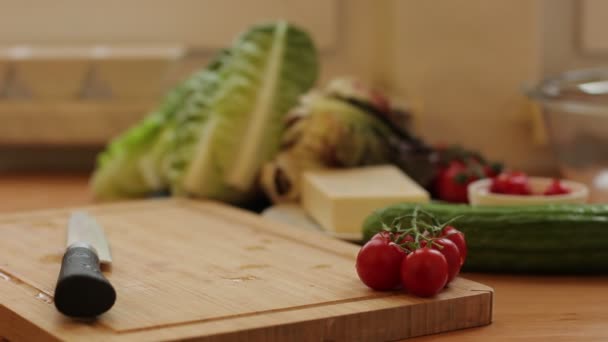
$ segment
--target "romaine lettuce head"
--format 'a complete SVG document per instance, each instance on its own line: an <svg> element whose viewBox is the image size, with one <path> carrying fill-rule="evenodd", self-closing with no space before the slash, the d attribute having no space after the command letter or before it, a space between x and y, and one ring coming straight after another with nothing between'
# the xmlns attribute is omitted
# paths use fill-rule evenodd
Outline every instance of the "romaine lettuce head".
<svg viewBox="0 0 608 342"><path fill-rule="evenodd" d="M218 73L218 87L206 105L199 110L190 112L177 125L177 141L171 154L171 182L174 193L215 199L235 203L244 202L255 192L258 173L263 163L273 158L279 147L283 126L282 118L297 101L299 96L308 90L315 82L318 72L318 64L315 46L309 36L301 30L283 21L256 26L240 36L233 45L229 62Z"/></svg>
<svg viewBox="0 0 608 342"><path fill-rule="evenodd" d="M168 154L175 143L175 126L180 116L201 106L200 98L206 98L212 90L217 79L217 71L229 57L228 51L222 51L209 65L206 69L198 72L174 88L166 95L158 108L152 112L138 124L112 141L106 149L99 155L96 169L93 174L91 182L92 190L96 199L107 200L135 197L141 197L168 189L168 175L169 163Z"/></svg>

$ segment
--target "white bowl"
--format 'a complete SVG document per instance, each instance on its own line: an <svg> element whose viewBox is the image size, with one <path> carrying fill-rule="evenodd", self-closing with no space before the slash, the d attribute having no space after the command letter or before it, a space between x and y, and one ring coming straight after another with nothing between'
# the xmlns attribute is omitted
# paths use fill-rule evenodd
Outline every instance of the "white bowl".
<svg viewBox="0 0 608 342"><path fill-rule="evenodd" d="M489 206L510 205L533 205L557 203L561 203L582 204L588 202L589 190L587 186L581 183L567 180L560 180L560 182L571 190L570 194L556 195L542 195L542 193L552 182L553 178L533 177L529 177L529 182L533 195L521 195L497 194L490 192L491 179L484 179L473 182L468 187L468 191L469 201L471 205L485 205Z"/></svg>

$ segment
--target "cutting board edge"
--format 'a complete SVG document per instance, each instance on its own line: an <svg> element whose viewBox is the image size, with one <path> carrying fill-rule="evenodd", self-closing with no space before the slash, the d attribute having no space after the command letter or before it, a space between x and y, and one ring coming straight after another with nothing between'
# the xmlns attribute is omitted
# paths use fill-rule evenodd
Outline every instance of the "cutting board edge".
<svg viewBox="0 0 608 342"><path fill-rule="evenodd" d="M242 340L255 341L281 341L293 339L312 340L393 340L434 334L451 331L484 326L492 323L493 292L479 291L472 291L471 295L447 299L437 302L442 306L446 306L443 311L451 311L448 307L453 305L465 307L464 302L477 301L481 304L477 311L465 310L454 315L479 314L479 319L470 321L460 322L451 321L452 325L442 327L441 317L431 323L427 322L423 325L440 327L436 329L419 330L412 333L407 332L407 326L416 326L416 323L407 324L397 321L390 323L391 317L416 316L416 312L425 313L427 302L423 298L418 304L398 305L405 304L404 300L397 297L383 297L348 303L354 307L353 311L342 303L330 306L338 308L345 311L336 311L330 315L314 318L298 319L291 316L300 314L310 317L331 308L320 306L267 314L264 318L270 321L280 321L282 324L268 325L261 321L257 327L244 326L239 330L234 330L234 325L246 318L236 318L223 322L203 322L167 327L162 331L154 330L136 331L122 334L117 341L147 340L153 337L171 340L171 336L180 336L179 339L195 339L199 341L238 341ZM402 330L377 328L373 330L368 330L366 335L340 335L346 332L354 332L358 329L350 329L349 326L358 325L367 320L369 326L376 327L388 326L401 327ZM201 334L217 323L226 324L230 326L206 335ZM372 307L362 308L366 305L387 305L387 300L393 300L389 307ZM324 331L323 335L314 335L313 332ZM369 317L374 318L377 322L369 323ZM443 308L435 308L439 311Z"/></svg>
<svg viewBox="0 0 608 342"><path fill-rule="evenodd" d="M52 335L49 331L37 325L30 321L25 317L12 310L8 307L0 303L0 317L8 317L9 319L0 320L0 339L6 339L9 341L32 340L41 342L50 341L60 341L57 337ZM23 322L22 324L27 325L27 334L24 329L17 329L15 322L19 320Z"/></svg>
<svg viewBox="0 0 608 342"><path fill-rule="evenodd" d="M95 330L95 339L103 341L122 341L145 340L160 338L170 340L177 335L181 339L189 339L221 341L248 340L255 340L256 334L265 336L260 340L272 341L272 336L282 336L276 341L313 331L327 331L328 325L337 331L355 331L347 327L366 320L365 316L370 315L381 322L369 326L382 326L382 322L389 321L391 317L404 316L409 312L418 310L425 311L424 306L430 303L436 306L434 311L445 312L454 310L448 308L451 304L464 306L468 303L478 301L479 306L473 306L477 311L465 310L455 315L478 313L479 319L468 321L461 325L453 321L455 325L447 326L433 330L421 331L408 335L390 335L384 336L379 333L372 336L314 336L315 339L334 338L339 340L363 338L383 339L396 339L426 335L487 325L492 323L494 290L488 286L458 277L455 288L467 295L435 301L418 298L416 304L411 304L412 297L398 295L372 298L346 303L337 303L269 313L260 320L253 321L259 326L247 326L248 317L238 317L218 322L194 322L150 329L140 330L115 334L111 329ZM54 309L51 304L40 301L37 312L32 313L26 305L12 309L0 303L0 313L4 311L9 314L9 322L20 320L33 328L30 332L40 336L39 341L62 339L67 336L53 334L49 326L38 326L32 323L32 315L54 315ZM32 292L20 284L6 282L0 288L11 295L13 302L25 301L26 297L32 296ZM13 330L8 326L9 335L4 336L1 332L7 328L0 321L0 336L19 340L21 330ZM72 326L68 331L72 329L93 332L99 325L80 325L72 323L79 326ZM441 326L440 322L426 323L429 326ZM216 325L216 332L205 335L205 331L209 332ZM241 330L234 330L235 325L241 326ZM396 322L391 325L398 326L401 322ZM278 321L282 324L267 324ZM339 324L345 327L338 329Z"/></svg>

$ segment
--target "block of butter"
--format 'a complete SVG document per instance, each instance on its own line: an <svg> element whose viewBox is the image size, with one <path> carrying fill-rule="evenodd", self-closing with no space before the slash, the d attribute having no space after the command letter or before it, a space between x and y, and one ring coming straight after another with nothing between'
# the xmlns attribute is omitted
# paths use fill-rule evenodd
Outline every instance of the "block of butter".
<svg viewBox="0 0 608 342"><path fill-rule="evenodd" d="M302 178L301 198L302 204L307 213L325 229L334 233L347 233L360 234L363 220L376 209L397 203L407 202L412 203L427 203L430 199L429 193L396 167L391 165L382 165L357 168L307 171Z"/></svg>

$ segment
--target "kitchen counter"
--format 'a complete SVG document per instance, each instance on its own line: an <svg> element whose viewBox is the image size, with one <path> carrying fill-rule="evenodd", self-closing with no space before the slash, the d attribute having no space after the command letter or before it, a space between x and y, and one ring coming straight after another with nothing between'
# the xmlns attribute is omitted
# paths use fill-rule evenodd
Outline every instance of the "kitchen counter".
<svg viewBox="0 0 608 342"><path fill-rule="evenodd" d="M410 341L493 341L501 340L550 341L608 341L608 277L552 277L470 274L464 274L468 278L495 288L494 315L494 322L489 326L411 339ZM74 206L91 203L92 199L87 188L88 176L81 174L47 174L7 174L0 176L0 212L31 210L56 207Z"/></svg>

